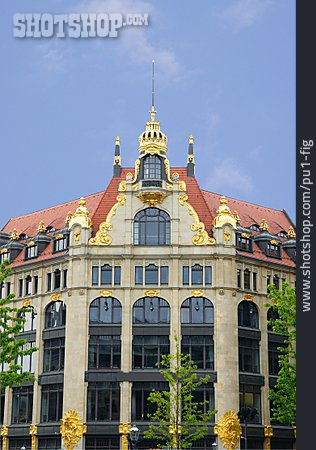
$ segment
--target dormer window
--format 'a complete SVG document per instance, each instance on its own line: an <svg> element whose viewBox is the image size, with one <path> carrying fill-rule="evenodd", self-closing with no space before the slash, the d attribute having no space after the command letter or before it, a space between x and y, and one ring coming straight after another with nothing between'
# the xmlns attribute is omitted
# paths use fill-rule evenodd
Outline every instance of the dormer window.
<svg viewBox="0 0 316 450"><path fill-rule="evenodd" d="M281 253L280 246L277 242L277 241L272 241L267 244L266 251L267 256L278 258L280 258L281 257Z"/></svg>
<svg viewBox="0 0 316 450"><path fill-rule="evenodd" d="M21 233L19 236L19 240L24 240L28 238L28 237L25 233Z"/></svg>
<svg viewBox="0 0 316 450"><path fill-rule="evenodd" d="M46 233L54 232L55 230L56 229L52 226L48 226L46 229Z"/></svg>
<svg viewBox="0 0 316 450"><path fill-rule="evenodd" d="M30 245L26 248L25 255L25 259L29 259L36 258L38 253L38 249L37 245Z"/></svg>
<svg viewBox="0 0 316 450"><path fill-rule="evenodd" d="M249 234L245 233L240 233L242 234L237 233L236 236L236 245L237 249L244 251L252 252L253 250L252 239L251 239Z"/></svg>
<svg viewBox="0 0 316 450"><path fill-rule="evenodd" d="M10 252L6 250L6 251L1 252L0 255L0 263L2 264L5 260L9 260L10 262Z"/></svg>
<svg viewBox="0 0 316 450"><path fill-rule="evenodd" d="M143 178L146 179L161 179L162 175L161 164L161 160L158 156L154 155L150 155L144 158Z"/></svg>
<svg viewBox="0 0 316 450"><path fill-rule="evenodd" d="M254 231L258 231L259 233L260 229L259 226L256 224L254 224L250 226L249 229Z"/></svg>
<svg viewBox="0 0 316 450"><path fill-rule="evenodd" d="M284 231L279 231L281 232L277 233L277 237L278 236L282 238L286 238L287 240L287 233Z"/></svg>
<svg viewBox="0 0 316 450"><path fill-rule="evenodd" d="M57 235L54 241L54 252L58 252L66 250L68 247L68 237L61 234L59 235Z"/></svg>

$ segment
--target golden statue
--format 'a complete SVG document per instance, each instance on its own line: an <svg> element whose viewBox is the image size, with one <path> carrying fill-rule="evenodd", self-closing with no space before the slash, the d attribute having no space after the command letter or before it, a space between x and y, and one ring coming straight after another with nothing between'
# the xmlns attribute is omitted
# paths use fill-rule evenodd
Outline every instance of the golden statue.
<svg viewBox="0 0 316 450"><path fill-rule="evenodd" d="M239 420L235 411L227 411L221 418L218 424L216 424L214 428L214 432L219 438L227 450L235 450L238 446L240 438L242 431Z"/></svg>
<svg viewBox="0 0 316 450"><path fill-rule="evenodd" d="M77 412L73 410L69 410L64 416L61 420L60 432L65 446L67 450L74 450L74 447L78 444L84 433L86 433L86 424L82 420Z"/></svg>

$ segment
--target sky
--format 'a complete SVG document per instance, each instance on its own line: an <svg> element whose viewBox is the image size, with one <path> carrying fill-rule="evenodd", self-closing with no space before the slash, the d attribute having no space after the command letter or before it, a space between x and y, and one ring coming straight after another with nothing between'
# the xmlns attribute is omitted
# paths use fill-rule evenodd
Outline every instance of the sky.
<svg viewBox="0 0 316 450"><path fill-rule="evenodd" d="M104 190L112 175L115 136L120 135L123 167L133 167L138 155L138 136L144 129L151 103L151 59L156 61L155 104L162 131L168 135L168 156L172 166L185 166L189 134L194 134L195 144L196 176L203 189L277 209L284 209L295 221L295 0L197 0L193 2L176 0L67 0L14 0L1 5L0 30L1 70L0 75L1 100L0 104L1 192L0 229L12 217L41 209ZM15 13L45 13L58 14L81 13L140 13L149 15L149 26L123 27L116 38L77 39L52 37L38 39L13 37L13 17Z"/></svg>

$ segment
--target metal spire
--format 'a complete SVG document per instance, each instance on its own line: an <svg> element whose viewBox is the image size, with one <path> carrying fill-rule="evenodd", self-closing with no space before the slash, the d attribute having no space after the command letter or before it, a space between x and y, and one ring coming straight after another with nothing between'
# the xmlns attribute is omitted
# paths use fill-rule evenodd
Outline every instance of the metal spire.
<svg viewBox="0 0 316 450"><path fill-rule="evenodd" d="M155 62L153 58L152 63L152 104L150 113L151 117L151 121L155 121L155 116L156 112L154 106L155 87L154 85L155 77Z"/></svg>

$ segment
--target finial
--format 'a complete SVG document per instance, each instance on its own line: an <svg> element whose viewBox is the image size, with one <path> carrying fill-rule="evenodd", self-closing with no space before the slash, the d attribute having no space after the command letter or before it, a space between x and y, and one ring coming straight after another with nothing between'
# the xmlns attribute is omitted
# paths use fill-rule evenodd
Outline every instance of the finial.
<svg viewBox="0 0 316 450"><path fill-rule="evenodd" d="M224 205L228 204L228 202L225 196L221 196L220 201L221 204Z"/></svg>
<svg viewBox="0 0 316 450"><path fill-rule="evenodd" d="M268 225L265 219L262 219L262 221L259 227L260 230L263 231L268 231L269 229Z"/></svg>
<svg viewBox="0 0 316 450"><path fill-rule="evenodd" d="M81 197L78 203L81 207L86 205L86 201L84 197Z"/></svg>
<svg viewBox="0 0 316 450"><path fill-rule="evenodd" d="M192 134L190 134L189 139L189 143L192 144L194 143L194 138Z"/></svg>
<svg viewBox="0 0 316 450"><path fill-rule="evenodd" d="M151 121L153 122L155 121L155 117L156 113L154 105L155 95L155 88L154 84L155 80L155 62L153 58L152 63L152 104L150 113Z"/></svg>
<svg viewBox="0 0 316 450"><path fill-rule="evenodd" d="M294 226L290 226L288 230L287 237L290 238L294 238L295 240L296 236L296 233L293 227Z"/></svg>
<svg viewBox="0 0 316 450"><path fill-rule="evenodd" d="M19 233L18 233L16 228L14 228L11 234L10 240L18 240L19 238Z"/></svg>
<svg viewBox="0 0 316 450"><path fill-rule="evenodd" d="M235 222L240 223L240 218L237 211L235 210L232 214L232 217L237 221Z"/></svg>
<svg viewBox="0 0 316 450"><path fill-rule="evenodd" d="M44 233L46 232L46 228L44 222L42 221L40 221L37 231L39 232L37 233Z"/></svg>
<svg viewBox="0 0 316 450"><path fill-rule="evenodd" d="M195 167L194 148L194 139L192 134L190 134L189 139L188 151L187 164L187 176L194 177L195 175Z"/></svg>
<svg viewBox="0 0 316 450"><path fill-rule="evenodd" d="M116 145L120 145L120 136L116 136L116 140L115 143Z"/></svg>
<svg viewBox="0 0 316 450"><path fill-rule="evenodd" d="M236 219L231 212L228 206L228 202L225 196L221 196L220 201L220 205L216 211L216 215L213 220L213 224L215 228L219 228L226 224L230 224L235 230L236 228Z"/></svg>
<svg viewBox="0 0 316 450"><path fill-rule="evenodd" d="M117 178L119 178L121 175L121 164L120 145L120 137L118 136L116 136L115 144L115 148L113 168L113 176Z"/></svg>

